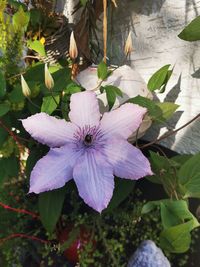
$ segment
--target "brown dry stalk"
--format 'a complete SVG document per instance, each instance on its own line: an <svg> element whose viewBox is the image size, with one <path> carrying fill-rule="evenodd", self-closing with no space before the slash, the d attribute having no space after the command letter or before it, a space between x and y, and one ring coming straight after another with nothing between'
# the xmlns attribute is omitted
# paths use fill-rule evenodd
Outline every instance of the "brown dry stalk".
<svg viewBox="0 0 200 267"><path fill-rule="evenodd" d="M103 35L104 51L104 57L103 59L106 64L107 54L107 0L103 0L103 10L104 14L103 19Z"/></svg>

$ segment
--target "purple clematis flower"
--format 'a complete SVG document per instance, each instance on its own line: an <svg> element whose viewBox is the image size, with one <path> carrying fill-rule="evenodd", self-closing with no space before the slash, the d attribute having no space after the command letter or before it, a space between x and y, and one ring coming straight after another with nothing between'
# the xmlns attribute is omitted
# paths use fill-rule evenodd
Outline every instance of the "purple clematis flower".
<svg viewBox="0 0 200 267"><path fill-rule="evenodd" d="M88 205L99 212L106 208L113 194L114 184L114 175L123 178L133 179L134 180L152 174L149 162L140 150L128 143L127 138L139 127L146 112L146 109L134 104L128 103L113 111L105 113L101 119L101 115L99 111L98 103L95 92L85 91L86 92L76 93L71 96L70 110L69 114L70 122L50 116L45 113L38 113L22 121L24 127L31 135L35 139L41 143L50 146L50 152L37 162L31 174L30 181L30 192L39 193L59 188L64 186L66 182L73 178L78 188L79 194Z"/></svg>

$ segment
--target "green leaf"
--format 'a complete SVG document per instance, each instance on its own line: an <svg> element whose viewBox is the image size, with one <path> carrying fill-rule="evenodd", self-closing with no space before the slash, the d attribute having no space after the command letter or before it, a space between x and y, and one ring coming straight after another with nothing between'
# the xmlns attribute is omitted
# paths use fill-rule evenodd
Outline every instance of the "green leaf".
<svg viewBox="0 0 200 267"><path fill-rule="evenodd" d="M0 70L0 98L4 97L6 93L6 83L5 78L2 72Z"/></svg>
<svg viewBox="0 0 200 267"><path fill-rule="evenodd" d="M108 69L106 63L105 63L102 61L98 66L97 70L97 74L99 79L104 80L108 77Z"/></svg>
<svg viewBox="0 0 200 267"><path fill-rule="evenodd" d="M81 4L83 7L86 6L86 5L88 1L89 0L80 0Z"/></svg>
<svg viewBox="0 0 200 267"><path fill-rule="evenodd" d="M178 173L179 182L181 185L183 189L185 194L184 196L185 198L189 197L193 197L200 198L200 153L198 153L192 157L182 165Z"/></svg>
<svg viewBox="0 0 200 267"><path fill-rule="evenodd" d="M160 203L161 214L161 218L164 229L184 223L189 220L195 219L195 218L190 211L189 211L187 202L183 200L176 200L178 201L172 200L165 200Z"/></svg>
<svg viewBox="0 0 200 267"><path fill-rule="evenodd" d="M181 167L186 161L190 159L193 155L187 154L183 155L185 154L181 155L179 155L172 157L172 160L178 164L178 167Z"/></svg>
<svg viewBox="0 0 200 267"><path fill-rule="evenodd" d="M193 20L192 21L189 25L187 25L184 29L178 36L180 39L187 41L195 41L200 40L200 16L197 17Z"/></svg>
<svg viewBox="0 0 200 267"><path fill-rule="evenodd" d="M117 179L115 184L115 188L114 191L113 196L105 212L109 212L118 207L128 196L131 192L133 192L135 185L135 181L128 180L122 179Z"/></svg>
<svg viewBox="0 0 200 267"><path fill-rule="evenodd" d="M62 188L42 193L39 196L39 211L41 220L44 227L51 234L54 230L57 222L61 214L64 201L66 192L66 187L62 187Z"/></svg>
<svg viewBox="0 0 200 267"><path fill-rule="evenodd" d="M26 31L30 18L30 13L28 12L24 12L24 11L21 5L18 10L13 16L13 24L16 31L21 30Z"/></svg>
<svg viewBox="0 0 200 267"><path fill-rule="evenodd" d="M22 90L21 85L17 84L18 85L15 85L14 89L9 93L8 98L10 102L14 103L18 103L24 101L25 97L22 92Z"/></svg>
<svg viewBox="0 0 200 267"><path fill-rule="evenodd" d="M162 111L153 100L151 100L145 97L139 96L135 96L137 97L132 98L127 101L129 103L137 104L143 107L146 107L148 111L149 116L155 121L158 122L162 122Z"/></svg>
<svg viewBox="0 0 200 267"><path fill-rule="evenodd" d="M179 200L163 199L165 200L151 201L145 204L142 209L142 214L146 214L153 211L156 207L160 207L161 219L164 230L160 233L160 246L164 249L170 252L178 253L182 253L188 250L191 242L190 232L193 228L200 226L197 220L189 210L187 202L183 200Z"/></svg>
<svg viewBox="0 0 200 267"><path fill-rule="evenodd" d="M4 116L7 112L8 114L8 112L10 109L10 104L8 103L4 103L0 104L0 117Z"/></svg>
<svg viewBox="0 0 200 267"><path fill-rule="evenodd" d="M81 92L82 91L82 87L74 83L69 83L71 84L67 85L67 87L64 91L70 94L75 94L73 93Z"/></svg>
<svg viewBox="0 0 200 267"><path fill-rule="evenodd" d="M109 107L109 110L111 110L116 100L117 95L121 97L123 96L121 90L117 87L110 85L106 85L108 86L103 87L103 90L101 86L101 91L104 90L105 90L108 103Z"/></svg>
<svg viewBox="0 0 200 267"><path fill-rule="evenodd" d="M164 66L154 73L150 79L149 78L148 84L148 86L147 84L149 90L151 91L155 91L156 89L160 89L165 82L168 74L168 70L170 66L171 65L166 65Z"/></svg>
<svg viewBox="0 0 200 267"><path fill-rule="evenodd" d="M54 112L57 107L60 101L60 97L59 95L55 95L54 98L51 96L49 96L43 97L43 102L41 108L41 112L44 112L50 115L51 114Z"/></svg>
<svg viewBox="0 0 200 267"><path fill-rule="evenodd" d="M178 225L165 229L160 235L160 244L161 248L168 251L172 253L183 253L187 251L189 249L191 241L191 236L190 234L191 230L199 226L197 220L191 220L187 222L179 225Z"/></svg>
<svg viewBox="0 0 200 267"><path fill-rule="evenodd" d="M4 169L6 173L7 176L12 177L18 177L19 167L19 161L17 157L13 156L12 156L8 158L5 158L4 161Z"/></svg>
<svg viewBox="0 0 200 267"><path fill-rule="evenodd" d="M162 119L164 119L164 121L169 119L172 116L179 106L179 105L176 104L171 102L164 102L162 103L157 103L157 105L162 111Z"/></svg>
<svg viewBox="0 0 200 267"><path fill-rule="evenodd" d="M28 69L24 75L25 80L29 82L29 81L33 81L41 83L45 84L44 83L44 64L42 63L36 63L36 64L32 66Z"/></svg>
<svg viewBox="0 0 200 267"><path fill-rule="evenodd" d="M117 87L112 85L108 85L104 86L105 91L106 90L110 90L114 92L115 92L115 94L121 97L123 97L123 94L121 90L119 90L121 89Z"/></svg>
<svg viewBox="0 0 200 267"><path fill-rule="evenodd" d="M36 9L32 8L30 10L30 22L33 27L40 25L42 22L42 11L40 9Z"/></svg>
<svg viewBox="0 0 200 267"><path fill-rule="evenodd" d="M8 132L7 131L6 132L4 128L0 127L0 148L1 148L3 144L6 140L8 136Z"/></svg>
<svg viewBox="0 0 200 267"><path fill-rule="evenodd" d="M27 42L27 46L31 49L38 53L39 55L45 57L46 55L45 48L43 44L38 40L33 40L35 41L28 40Z"/></svg>

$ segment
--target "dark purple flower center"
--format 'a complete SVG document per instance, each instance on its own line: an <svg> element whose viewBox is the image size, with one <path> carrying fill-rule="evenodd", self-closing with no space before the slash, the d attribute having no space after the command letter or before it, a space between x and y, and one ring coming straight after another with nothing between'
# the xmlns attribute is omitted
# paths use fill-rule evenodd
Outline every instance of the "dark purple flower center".
<svg viewBox="0 0 200 267"><path fill-rule="evenodd" d="M96 148L100 146L104 143L103 136L98 126L90 126L86 125L86 126L79 128L77 132L74 135L75 141L76 143L79 148L85 148L87 149L92 148Z"/></svg>
<svg viewBox="0 0 200 267"><path fill-rule="evenodd" d="M91 134L87 134L84 139L84 143L87 145L90 145L92 142L93 136Z"/></svg>

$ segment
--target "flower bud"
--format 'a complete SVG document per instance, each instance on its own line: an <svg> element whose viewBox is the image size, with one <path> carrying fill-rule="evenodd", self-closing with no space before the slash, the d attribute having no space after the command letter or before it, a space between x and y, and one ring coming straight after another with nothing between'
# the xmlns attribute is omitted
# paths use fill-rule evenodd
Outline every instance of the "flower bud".
<svg viewBox="0 0 200 267"><path fill-rule="evenodd" d="M125 44L124 52L126 56L132 52L133 50L133 46L131 33L130 31Z"/></svg>
<svg viewBox="0 0 200 267"><path fill-rule="evenodd" d="M112 0L112 1L114 5L116 9L117 7L117 5L116 0Z"/></svg>
<svg viewBox="0 0 200 267"><path fill-rule="evenodd" d="M50 90L54 87L54 81L52 76L50 72L49 71L48 66L47 68L47 64L45 64L45 83L46 87Z"/></svg>
<svg viewBox="0 0 200 267"><path fill-rule="evenodd" d="M31 91L28 85L23 76L22 74L21 76L21 80L22 92L25 97L30 97L31 93Z"/></svg>
<svg viewBox="0 0 200 267"><path fill-rule="evenodd" d="M74 36L74 32L72 30L71 34L70 39L69 54L71 59L76 59L78 55L78 51L76 43Z"/></svg>

